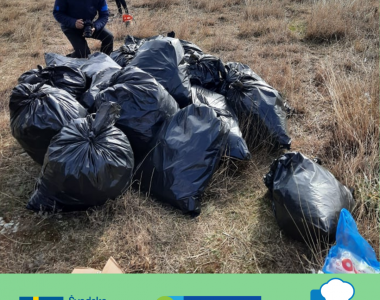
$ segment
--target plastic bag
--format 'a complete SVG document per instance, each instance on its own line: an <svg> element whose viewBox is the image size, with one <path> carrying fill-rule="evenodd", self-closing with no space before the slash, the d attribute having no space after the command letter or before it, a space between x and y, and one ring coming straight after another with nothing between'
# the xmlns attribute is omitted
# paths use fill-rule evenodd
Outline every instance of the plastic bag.
<svg viewBox="0 0 380 300"><path fill-rule="evenodd" d="M229 83L226 95L227 100L238 116L240 125L243 131L243 134L249 146L267 145L270 148L282 147L290 150L291 140L287 131L287 125L286 110L283 99L279 93L256 75L253 71L245 69L244 64L229 64L228 74L225 81Z"/></svg>
<svg viewBox="0 0 380 300"><path fill-rule="evenodd" d="M106 69L99 72L92 76L91 84L90 88L86 91L80 99L79 102L91 112L95 112L95 107L94 107L96 95L102 90L106 89L109 85L109 83L108 83L111 78L116 72L120 71L120 68L111 67Z"/></svg>
<svg viewBox="0 0 380 300"><path fill-rule="evenodd" d="M24 83L16 86L12 91L9 104L10 114L10 119L12 134L33 160L42 165L45 154L51 140L62 128L65 124L73 119L86 117L88 111L80 105L76 99L67 92L61 89L49 86L42 83L34 85Z"/></svg>
<svg viewBox="0 0 380 300"><path fill-rule="evenodd" d="M122 68L111 58L107 55L101 52L97 52L92 54L87 58L71 58L63 56L58 54L52 53L45 53L45 60L47 65L56 65L75 66L81 70L85 74L87 78L89 83L91 84L89 88L82 96L78 101L86 108L92 113L96 95L100 90L99 85L106 81L116 72Z"/></svg>
<svg viewBox="0 0 380 300"><path fill-rule="evenodd" d="M355 222L350 213L346 209L342 209L339 220L336 233L336 245L331 248L327 257L322 271L329 274L346 273L353 273L357 274L364 273L380 273L380 265L375 252L366 240L359 233Z"/></svg>
<svg viewBox="0 0 380 300"><path fill-rule="evenodd" d="M102 205L109 199L114 199L123 193L128 187L131 180L134 163L133 153L127 138L122 132L113 125L118 116L120 108L116 103L105 103L98 111L95 117L91 116L73 120L62 128L61 132L53 138L47 152L41 174L37 184L37 188L30 198L27 208L36 211L70 211L87 209L89 207Z"/></svg>
<svg viewBox="0 0 380 300"><path fill-rule="evenodd" d="M128 34L124 41L124 45L136 47L137 50L146 40L149 40L149 37L148 39L135 37ZM151 37L154 38L156 37Z"/></svg>
<svg viewBox="0 0 380 300"><path fill-rule="evenodd" d="M189 75L190 81L192 85L198 85L213 91L216 91L222 81L226 76L226 71L224 65L220 59L214 56L210 55L202 55L192 51L184 56L184 60L187 65L187 71Z"/></svg>
<svg viewBox="0 0 380 300"><path fill-rule="evenodd" d="M110 54L110 57L122 67L126 67L129 63L134 57L137 51L145 42L149 40L158 38L162 38L162 36L157 36L149 38L143 39L128 35L125 39L124 44L118 50L114 51Z"/></svg>
<svg viewBox="0 0 380 300"><path fill-rule="evenodd" d="M74 68L78 68L80 69L87 60L86 58L73 58L54 53L45 53L44 56L46 65L49 66L57 65L58 66L66 66Z"/></svg>
<svg viewBox="0 0 380 300"><path fill-rule="evenodd" d="M43 82L48 85L62 89L66 91L70 94L78 100L86 90L87 88L86 78L84 74L81 70L77 68L73 68L66 66L51 66L43 69L41 65L37 69L33 69L24 73L19 77L18 82L21 83L37 84Z"/></svg>
<svg viewBox="0 0 380 300"><path fill-rule="evenodd" d="M121 69L121 67L111 58L107 55L101 52L96 52L96 53L89 55L89 56L86 62L82 65L81 69L88 77L93 78L94 75L101 71L106 70L110 68L117 69Z"/></svg>
<svg viewBox="0 0 380 300"><path fill-rule="evenodd" d="M184 49L185 54L186 54L190 53L194 51L202 55L203 53L203 52L200 47L188 41L184 40L180 40L180 42Z"/></svg>
<svg viewBox="0 0 380 300"><path fill-rule="evenodd" d="M141 189L149 192L158 199L173 206L181 209L183 213L199 214L201 210L200 202L204 191L218 166L219 161L226 145L229 131L225 123L220 120L213 109L206 106L193 104L181 110L168 120L164 124L158 133L155 145L147 157L137 169L136 180L140 180Z"/></svg>
<svg viewBox="0 0 380 300"><path fill-rule="evenodd" d="M136 160L140 160L150 149L150 144L165 120L176 113L179 110L178 105L171 95L150 75L137 67L127 66L126 68L114 74L108 83L109 87L101 91L96 97L96 107L98 107L104 102L113 102L118 103L121 107L120 118L116 121L116 126L124 132L128 137L134 151Z"/></svg>
<svg viewBox="0 0 380 300"><path fill-rule="evenodd" d="M153 76L173 97L177 102L181 108L191 104L191 87L188 75L186 70L186 66L180 64L184 56L184 51L182 46L178 39L163 37L147 41L140 47L135 56L130 62L129 66L134 66L139 68Z"/></svg>
<svg viewBox="0 0 380 300"><path fill-rule="evenodd" d="M111 58L107 55L101 52L97 52L88 56L88 58L72 58L53 53L45 53L45 61L47 66L56 65L60 66L62 65L79 68L85 74L87 78L91 79L95 74L101 71L105 70L109 68L114 68L121 69L121 67Z"/></svg>
<svg viewBox="0 0 380 300"><path fill-rule="evenodd" d="M133 47L137 50L147 41L164 38L163 37L162 35L151 36L153 37L142 38L134 37L136 36L127 35L127 36L124 41L124 45Z"/></svg>
<svg viewBox="0 0 380 300"><path fill-rule="evenodd" d="M253 71L252 70L248 65L237 62L229 62L225 65L226 75L225 80L220 87L221 88L217 91L220 93L224 95L226 95L227 92L230 84L240 79L243 75L249 76L252 80L259 81L264 81L260 76Z"/></svg>
<svg viewBox="0 0 380 300"><path fill-rule="evenodd" d="M228 105L226 101L224 96L208 90L202 87L198 86L192 86L192 98L193 103L197 104L201 103L206 105L214 109L223 122L225 122L228 128L230 129L225 153L226 155L236 159L243 160L249 160L251 156L245 141L242 136L239 126L238 120L232 109Z"/></svg>
<svg viewBox="0 0 380 300"><path fill-rule="evenodd" d="M120 48L112 52L110 55L111 58L122 67L126 67L129 63L134 57L136 53L138 48L134 45L122 45Z"/></svg>
<svg viewBox="0 0 380 300"><path fill-rule="evenodd" d="M334 241L339 214L342 208L351 210L355 204L351 193L348 188L343 185L327 170L317 163L298 152L290 152L283 155L272 163L269 173L265 177L264 181L269 190L272 192L272 204L275 217L281 229L294 238L305 242L309 244L315 241Z"/></svg>

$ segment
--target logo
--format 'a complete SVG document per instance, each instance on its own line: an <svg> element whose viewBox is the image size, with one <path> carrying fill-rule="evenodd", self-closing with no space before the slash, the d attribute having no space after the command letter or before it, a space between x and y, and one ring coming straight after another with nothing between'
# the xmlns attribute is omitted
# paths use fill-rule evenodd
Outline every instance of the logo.
<svg viewBox="0 0 380 300"><path fill-rule="evenodd" d="M65 298L61 297L19 297L19 300L62 300Z"/></svg>
<svg viewBox="0 0 380 300"><path fill-rule="evenodd" d="M159 298L157 299L159 300L261 300L261 296L164 296Z"/></svg>
<svg viewBox="0 0 380 300"><path fill-rule="evenodd" d="M343 281L337 278L335 278L328 281L327 283L323 284L319 290L312 290L311 293L310 300L349 300L353 298L355 293L354 287L348 282Z"/></svg>

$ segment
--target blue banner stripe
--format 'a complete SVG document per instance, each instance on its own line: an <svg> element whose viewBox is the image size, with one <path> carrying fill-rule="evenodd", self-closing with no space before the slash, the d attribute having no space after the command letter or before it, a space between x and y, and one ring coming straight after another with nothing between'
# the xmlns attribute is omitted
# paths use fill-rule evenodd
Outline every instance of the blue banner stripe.
<svg viewBox="0 0 380 300"><path fill-rule="evenodd" d="M33 300L33 297L19 297L19 300Z"/></svg>

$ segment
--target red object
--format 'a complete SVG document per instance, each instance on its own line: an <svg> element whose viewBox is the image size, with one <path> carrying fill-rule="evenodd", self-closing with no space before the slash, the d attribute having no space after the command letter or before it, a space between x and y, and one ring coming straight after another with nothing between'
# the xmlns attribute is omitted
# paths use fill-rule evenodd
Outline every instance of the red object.
<svg viewBox="0 0 380 300"><path fill-rule="evenodd" d="M123 22L132 21L133 19L132 15L127 14L123 14L122 18L123 16Z"/></svg>
<svg viewBox="0 0 380 300"><path fill-rule="evenodd" d="M355 268L351 260L349 259L343 259L342 261L342 265L345 270L349 272L354 272L356 274L360 273L355 269Z"/></svg>

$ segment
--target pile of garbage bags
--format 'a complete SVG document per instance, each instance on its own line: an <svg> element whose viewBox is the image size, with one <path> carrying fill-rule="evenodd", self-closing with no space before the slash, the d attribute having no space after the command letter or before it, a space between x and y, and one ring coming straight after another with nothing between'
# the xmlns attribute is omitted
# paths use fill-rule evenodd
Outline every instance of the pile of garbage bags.
<svg viewBox="0 0 380 300"><path fill-rule="evenodd" d="M46 68L40 66L21 75L10 97L10 113L12 134L31 157L42 166L41 174L27 207L36 211L74 211L104 204L107 199L115 199L137 182L139 188L150 193L153 197L193 215L200 214L202 196L223 157L248 161L251 156L245 137L250 136L249 144L264 139L278 148L290 148L291 140L287 132L285 106L280 94L246 65L235 62L223 63L219 58L205 53L195 44L172 37L160 35L143 39L127 35L124 45L108 56L103 53L94 53L86 59L72 58L53 53L45 53Z"/></svg>
<svg viewBox="0 0 380 300"><path fill-rule="evenodd" d="M40 66L21 75L9 99L11 133L33 160L43 167L27 208L36 211L74 211L102 205L109 199L116 199L135 183L139 188L157 199L194 216L201 212L202 196L218 166L221 159L251 160L250 150L259 145L265 145L272 149L290 149L291 139L287 130L287 112L289 108L279 93L246 65L238 62L223 63L219 58L205 53L196 45L188 41L160 35L143 39L127 35L124 45L109 55L94 53L87 59L76 59L53 53L45 53L46 68ZM373 250L360 235L350 213L355 205L351 191L337 180L318 160L313 160L298 152L287 152L274 161L263 180L272 196L272 208L279 227L290 236L310 244L321 241L331 242L337 237L337 245L332 248L323 269L325 273L380 273L380 267Z"/></svg>

